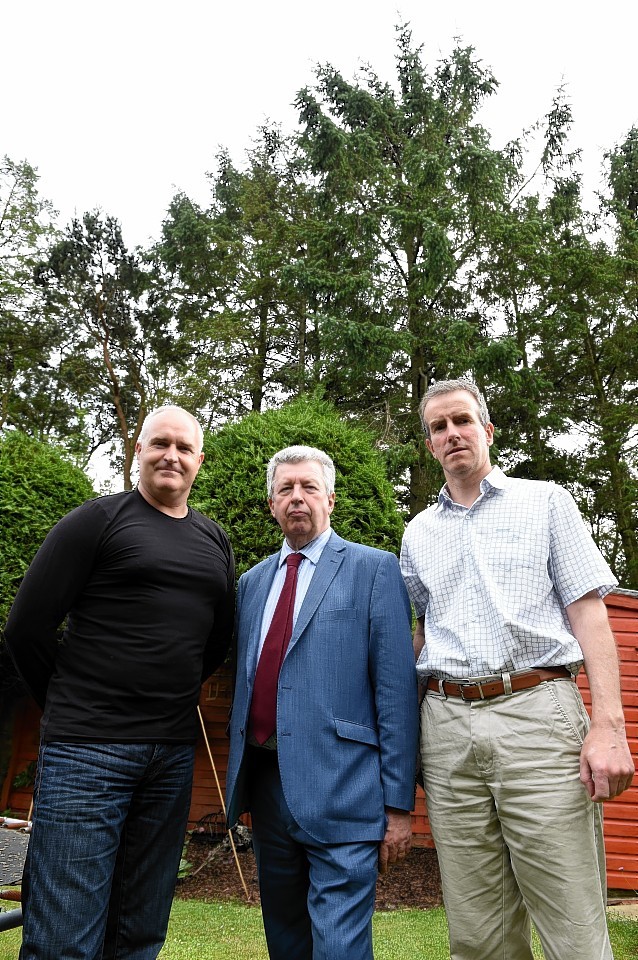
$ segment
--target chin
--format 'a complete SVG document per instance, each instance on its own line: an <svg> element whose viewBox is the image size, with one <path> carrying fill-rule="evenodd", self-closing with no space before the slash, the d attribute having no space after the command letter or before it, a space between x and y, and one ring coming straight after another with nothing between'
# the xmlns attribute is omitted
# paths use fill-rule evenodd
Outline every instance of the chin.
<svg viewBox="0 0 638 960"><path fill-rule="evenodd" d="M165 483L161 484L158 484L156 488L159 492L175 494L180 491L180 485L172 483Z"/></svg>
<svg viewBox="0 0 638 960"><path fill-rule="evenodd" d="M295 526L288 529L285 536L296 537L304 537L310 535L311 531L304 527L299 527Z"/></svg>
<svg viewBox="0 0 638 960"><path fill-rule="evenodd" d="M309 542L314 536L310 530L296 528L288 531L285 535L291 543L296 542L304 544Z"/></svg>

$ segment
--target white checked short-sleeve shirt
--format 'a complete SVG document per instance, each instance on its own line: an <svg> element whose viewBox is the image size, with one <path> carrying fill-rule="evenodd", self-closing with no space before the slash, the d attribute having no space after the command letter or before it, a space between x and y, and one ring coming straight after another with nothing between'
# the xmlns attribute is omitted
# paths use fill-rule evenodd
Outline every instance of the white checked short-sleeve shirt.
<svg viewBox="0 0 638 960"><path fill-rule="evenodd" d="M417 674L459 679L528 669L582 663L582 652L570 629L564 607L595 589L602 598L617 582L590 535L569 492L554 483L508 478L496 466L481 483L481 494L470 508L455 503L444 486L436 503L411 520L406 530L401 551L401 568L417 617L424 616L425 642L417 664Z"/></svg>

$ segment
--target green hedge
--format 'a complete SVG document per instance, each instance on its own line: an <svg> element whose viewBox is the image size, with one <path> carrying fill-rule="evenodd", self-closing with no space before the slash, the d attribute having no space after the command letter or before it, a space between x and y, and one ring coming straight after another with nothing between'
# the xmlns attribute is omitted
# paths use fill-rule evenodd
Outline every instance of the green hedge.
<svg viewBox="0 0 638 960"><path fill-rule="evenodd" d="M0 625L4 625L11 605L26 569L51 527L69 511L95 494L89 480L81 470L68 462L56 448L33 439L17 431L10 431L0 436Z"/></svg>

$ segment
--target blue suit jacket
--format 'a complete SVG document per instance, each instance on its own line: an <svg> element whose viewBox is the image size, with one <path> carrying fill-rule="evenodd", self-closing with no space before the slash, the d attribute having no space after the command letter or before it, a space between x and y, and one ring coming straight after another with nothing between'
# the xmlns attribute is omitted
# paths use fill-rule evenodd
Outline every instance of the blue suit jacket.
<svg viewBox="0 0 638 960"><path fill-rule="evenodd" d="M384 806L408 810L413 808L418 729L416 676L411 634L411 609L396 557L390 553L345 541L333 532L323 551L300 610L279 677L277 704L278 757L283 791L292 816L309 835L323 844L383 839L386 825ZM232 825L247 806L244 785L244 758L263 611L280 556L276 553L246 573L239 581L236 619L237 671L230 730L231 741L227 780L228 822Z"/></svg>

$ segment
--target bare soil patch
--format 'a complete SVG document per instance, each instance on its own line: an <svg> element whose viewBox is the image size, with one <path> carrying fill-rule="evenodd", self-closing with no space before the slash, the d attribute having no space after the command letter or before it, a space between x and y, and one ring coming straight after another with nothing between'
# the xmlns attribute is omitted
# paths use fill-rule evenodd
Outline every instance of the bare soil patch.
<svg viewBox="0 0 638 960"><path fill-rule="evenodd" d="M185 899L198 899L206 901L225 900L248 901L232 851L227 841L216 842L207 837L193 836L188 845L186 857L191 866L189 875L178 881L176 896ZM402 863L391 867L388 873L379 877L377 886L376 909L381 910L416 908L431 908L442 904L439 868L435 850L421 847L414 847ZM249 896L249 903L259 905L259 893L254 852L250 848L237 850L237 855Z"/></svg>

